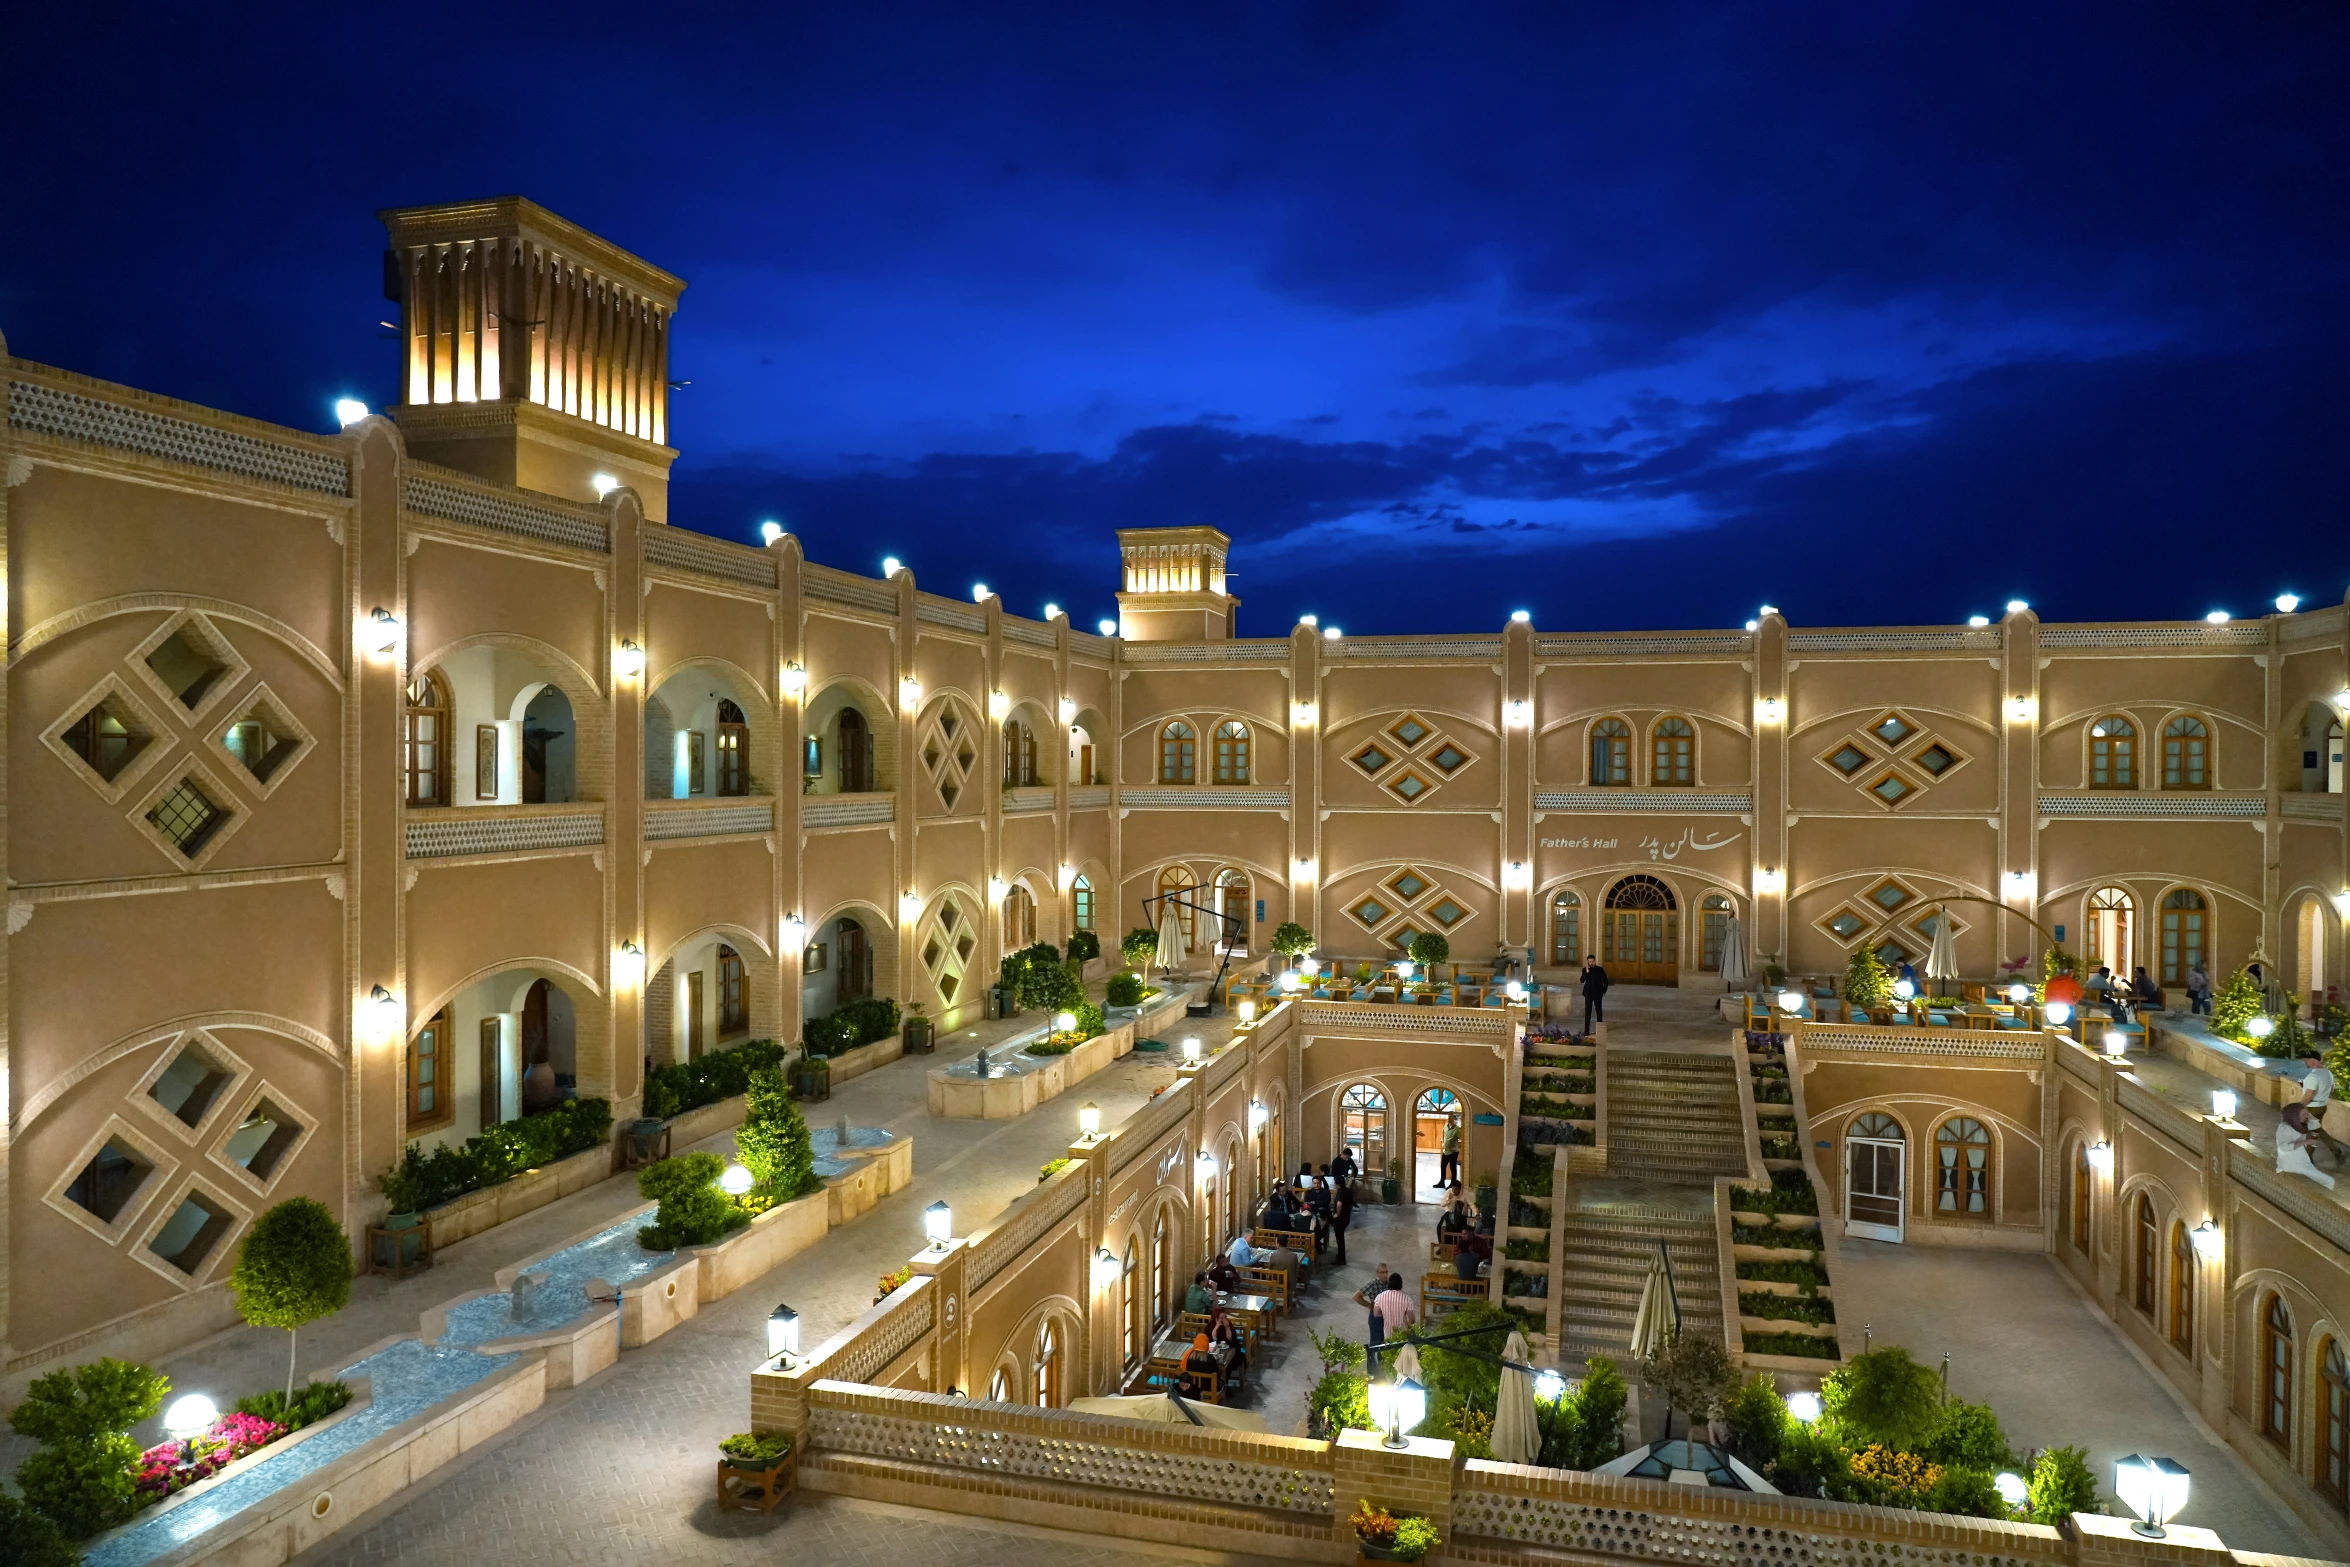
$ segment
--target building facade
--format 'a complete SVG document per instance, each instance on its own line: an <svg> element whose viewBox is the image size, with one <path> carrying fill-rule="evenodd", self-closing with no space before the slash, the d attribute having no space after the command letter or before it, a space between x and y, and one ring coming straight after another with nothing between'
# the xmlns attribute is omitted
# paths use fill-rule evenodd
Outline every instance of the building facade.
<svg viewBox="0 0 2350 1567"><path fill-rule="evenodd" d="M2350 873L2340 752L2350 676L2343 606L2233 623L2044 625L2023 609L1990 626L1796 629L1771 612L1747 630L1551 635L1524 623L1454 636L1240 638L1216 529L1124 532L1117 637L807 561L797 538L739 544L670 524L667 336L683 283L524 201L389 212L386 284L403 313L403 403L329 435L282 428L9 358L0 427L8 598L6 1246L0 1248L0 1335L7 1387L72 1357L162 1353L232 1319L224 1281L243 1225L287 1195L316 1196L355 1228L382 1210L373 1183L410 1142L458 1141L570 1092L636 1110L647 1066L770 1036L866 995L918 1002L945 1027L975 1016L1003 951L1091 927L1111 946L1163 890L1236 917L1250 951L1295 919L1336 959L1388 960L1423 931L1475 962L1503 947L1564 979L1588 951L1629 982L1716 987L1727 919L1796 973L1836 971L1856 942L1922 958L1940 905L1970 975L2034 949L2027 913L2116 968L2143 965L2175 990L2195 961L2222 973L2258 954L2289 991L2328 993L2340 981Z"/></svg>

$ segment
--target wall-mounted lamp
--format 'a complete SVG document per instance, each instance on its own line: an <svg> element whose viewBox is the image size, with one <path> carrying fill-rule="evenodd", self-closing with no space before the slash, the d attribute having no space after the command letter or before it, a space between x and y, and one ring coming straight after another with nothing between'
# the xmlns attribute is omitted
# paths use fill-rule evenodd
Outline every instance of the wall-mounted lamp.
<svg viewBox="0 0 2350 1567"><path fill-rule="evenodd" d="M373 1032L379 1041L397 1041L402 1036L403 1008L398 997L378 983L371 989L368 1014Z"/></svg>
<svg viewBox="0 0 2350 1567"><path fill-rule="evenodd" d="M613 975L616 986L632 988L643 982L646 961L644 951L632 940L623 940L613 960Z"/></svg>
<svg viewBox="0 0 2350 1567"><path fill-rule="evenodd" d="M2007 988L2006 994L2011 1003L2020 1006L2029 1001L2032 995L2032 989L2030 985L2019 980L2012 983Z"/></svg>
<svg viewBox="0 0 2350 1567"><path fill-rule="evenodd" d="M2206 622L2214 625L2227 624L2232 618L2230 612L2222 609L2215 609L2208 612L2204 618Z"/></svg>
<svg viewBox="0 0 2350 1567"><path fill-rule="evenodd" d="M1047 622L1064 618L1065 612L1058 604L1047 602L1043 608L1043 617Z"/></svg>
<svg viewBox="0 0 2350 1567"><path fill-rule="evenodd" d="M1078 712L1077 703L1072 699L1064 697L1057 702L1057 714L1059 723L1066 726L1074 723Z"/></svg>
<svg viewBox="0 0 2350 1567"><path fill-rule="evenodd" d="M1203 1149L1198 1154L1195 1161L1201 1180L1214 1179L1218 1169L1217 1161L1211 1153Z"/></svg>
<svg viewBox="0 0 2350 1567"><path fill-rule="evenodd" d="M1260 1131L1268 1124L1270 1112L1262 1101L1251 1100L1248 1109L1248 1128L1253 1134Z"/></svg>
<svg viewBox="0 0 2350 1567"><path fill-rule="evenodd" d="M999 901L1008 895L1009 885L1001 875L994 875L989 878L988 886L991 901Z"/></svg>
<svg viewBox="0 0 2350 1567"><path fill-rule="evenodd" d="M974 583L973 592L974 602L983 603L991 596L991 592L985 583Z"/></svg>
<svg viewBox="0 0 2350 1567"><path fill-rule="evenodd" d="M1969 616L1966 623L1969 627L1978 629L1987 628L1990 624L1990 618L1985 615L1978 614Z"/></svg>
<svg viewBox="0 0 2350 1567"><path fill-rule="evenodd" d="M901 894L899 902L899 913L902 921L912 923L919 918L923 908L923 901L919 893L910 890Z"/></svg>
<svg viewBox="0 0 2350 1567"><path fill-rule="evenodd" d="M773 545L786 536L786 531L778 521L768 520L761 523L759 533L763 545Z"/></svg>
<svg viewBox="0 0 2350 1567"><path fill-rule="evenodd" d="M804 949L807 932L805 921L796 913L784 917L780 923L779 932L779 944L786 953L798 953Z"/></svg>
<svg viewBox="0 0 2350 1567"><path fill-rule="evenodd" d="M2001 885L2003 898L2010 901L2031 903L2036 893L2036 873L2029 871L2008 871L2001 874Z"/></svg>
<svg viewBox="0 0 2350 1567"><path fill-rule="evenodd" d="M1318 714L1317 705L1309 700L1292 703L1292 717L1293 727L1302 728L1312 728L1316 722Z"/></svg>
<svg viewBox="0 0 2350 1567"><path fill-rule="evenodd" d="M1105 1291L1115 1286L1122 1274L1118 1261L1106 1246L1098 1248L1092 1262L1091 1273L1093 1286L1096 1291Z"/></svg>
<svg viewBox="0 0 2350 1567"><path fill-rule="evenodd" d="M1000 690L990 691L988 699L988 710L991 718L1000 724L1009 714L1012 704L1008 693Z"/></svg>
<svg viewBox="0 0 2350 1567"><path fill-rule="evenodd" d="M893 578L903 570L903 563L895 556L885 556L882 562L882 572L885 580Z"/></svg>
<svg viewBox="0 0 2350 1567"><path fill-rule="evenodd" d="M1755 710L1757 723L1764 726L1776 726L1783 722L1785 715L1785 703L1783 697L1769 696L1757 699Z"/></svg>
<svg viewBox="0 0 2350 1567"><path fill-rule="evenodd" d="M1785 872L1777 868L1757 867L1753 874L1753 891L1758 896L1778 895L1785 891Z"/></svg>
<svg viewBox="0 0 2350 1567"><path fill-rule="evenodd" d="M402 623L387 610L379 606L373 609L363 624L366 638L366 645L371 653L381 656L391 655L400 647L403 631Z"/></svg>
<svg viewBox="0 0 2350 1567"><path fill-rule="evenodd" d="M909 676L901 679L900 686L900 695L901 707L909 716L919 712L922 698L922 685L918 678Z"/></svg>
<svg viewBox="0 0 2350 1567"><path fill-rule="evenodd" d="M808 670L800 663L795 661L785 665L781 679L782 690L795 702L804 695L809 681Z"/></svg>
<svg viewBox="0 0 2350 1567"><path fill-rule="evenodd" d="M2092 1168L2102 1174L2110 1174L2114 1164L2113 1148L2109 1141L2099 1140L2088 1147L2085 1151L2085 1157Z"/></svg>
<svg viewBox="0 0 2350 1567"><path fill-rule="evenodd" d="M1324 640L1334 642L1343 639L1343 632L1341 628L1334 626L1323 628L1322 633Z"/></svg>
<svg viewBox="0 0 2350 1567"><path fill-rule="evenodd" d="M1523 699L1514 699L1504 703L1504 718L1506 726L1516 728L1527 728L1531 726L1532 718L1532 709L1530 701Z"/></svg>
<svg viewBox="0 0 2350 1567"><path fill-rule="evenodd" d="M2036 698L2030 695L2016 695L2008 698L2005 705L2005 713L2009 722L2017 724L2030 724L2035 718L2037 707Z"/></svg>
<svg viewBox="0 0 2350 1567"><path fill-rule="evenodd" d="M1077 868L1073 865L1065 863L1058 868L1057 877L1059 888L1064 891L1071 889L1077 877Z"/></svg>
<svg viewBox="0 0 2350 1567"><path fill-rule="evenodd" d="M1504 992L1507 999L1513 1003L1523 1002L1527 996L1527 989L1524 983L1513 978L1505 983Z"/></svg>
<svg viewBox="0 0 2350 1567"><path fill-rule="evenodd" d="M2345 920L2350 920L2350 890L2344 890L2333 894L2331 900L2337 911Z"/></svg>
<svg viewBox="0 0 2350 1567"><path fill-rule="evenodd" d="M615 490L620 487L620 481L614 476L604 473L597 473L591 477L590 484L594 493L599 500L606 498Z"/></svg>
<svg viewBox="0 0 2350 1567"><path fill-rule="evenodd" d="M624 679L634 679L642 675L646 666L646 655L643 649L631 639L623 639L614 654L613 665L616 675Z"/></svg>
<svg viewBox="0 0 2350 1567"><path fill-rule="evenodd" d="M1302 882L1311 882L1316 878L1316 860L1310 856L1299 856L1295 861L1295 879Z"/></svg>
<svg viewBox="0 0 2350 1567"><path fill-rule="evenodd" d="M1511 861L1504 864L1502 880L1504 888L1510 890L1525 890L1531 887L1531 866L1525 861Z"/></svg>
<svg viewBox="0 0 2350 1567"><path fill-rule="evenodd" d="M2050 1000L2044 1005L2043 1014L2047 1023L2054 1026L2061 1027L2071 1020L2072 1007L2069 1003L2057 1000Z"/></svg>
<svg viewBox="0 0 2350 1567"><path fill-rule="evenodd" d="M1803 1010L1804 998L1800 991L1789 989L1780 991L1775 998L1779 1009L1790 1016L1798 1014Z"/></svg>
<svg viewBox="0 0 2350 1567"><path fill-rule="evenodd" d="M2224 1254L2224 1236L2212 1218L2207 1216L2189 1235L2196 1254L2208 1260L2217 1260Z"/></svg>
<svg viewBox="0 0 2350 1567"><path fill-rule="evenodd" d="M334 414L340 427L346 428L367 418L371 410L366 403L352 398L336 399L333 405Z"/></svg>

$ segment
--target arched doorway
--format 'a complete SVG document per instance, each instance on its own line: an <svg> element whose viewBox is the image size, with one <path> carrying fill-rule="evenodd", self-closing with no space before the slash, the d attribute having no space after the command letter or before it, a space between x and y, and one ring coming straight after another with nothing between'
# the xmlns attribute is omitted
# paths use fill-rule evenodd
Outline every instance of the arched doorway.
<svg viewBox="0 0 2350 1567"><path fill-rule="evenodd" d="M1196 920L1197 883L1195 874L1184 864L1173 864L1164 868L1158 877L1157 890L1161 896L1183 900L1176 905L1177 918L1183 933L1187 955L1199 951L1199 933ZM1165 912L1163 904L1151 922L1155 928L1164 922Z"/></svg>
<svg viewBox="0 0 2350 1567"><path fill-rule="evenodd" d="M1384 1094L1375 1084L1357 1083L1343 1090L1340 1101L1343 1143L1353 1154L1364 1175L1375 1182L1387 1173L1386 1125L1388 1108ZM1282 1168L1275 1149L1275 1169Z"/></svg>
<svg viewBox="0 0 2350 1567"><path fill-rule="evenodd" d="M1906 1138L1898 1121L1884 1112L1868 1112L1859 1117L1847 1132L1846 1230L1851 1235L1900 1243L1904 1238Z"/></svg>
<svg viewBox="0 0 2350 1567"><path fill-rule="evenodd" d="M2324 1001L2327 983L2325 953L2328 918L2325 904L2312 894L2303 900L2298 913L2296 936L2297 959L2296 987L2314 1006Z"/></svg>
<svg viewBox="0 0 2350 1567"><path fill-rule="evenodd" d="M837 725L835 749L838 790L842 793L862 793L874 790L874 760L871 730L862 712L853 707L844 707L840 712Z"/></svg>
<svg viewBox="0 0 2350 1567"><path fill-rule="evenodd" d="M1667 884L1648 875L1631 875L1614 884L1607 895L1602 924L1602 962L1614 982L1667 985L1678 983L1678 903Z"/></svg>
<svg viewBox="0 0 2350 1567"><path fill-rule="evenodd" d="M576 1088L576 1015L569 996L543 977L533 982L525 994L520 1012L521 1101L525 1115L547 1108L564 1096L564 1089Z"/></svg>
<svg viewBox="0 0 2350 1567"><path fill-rule="evenodd" d="M868 936L861 923L854 918L843 916L836 925L835 967L835 1000L841 1005L870 997L872 985L872 959Z"/></svg>
<svg viewBox="0 0 2350 1567"><path fill-rule="evenodd" d="M576 799L575 719L569 698L556 686L544 685L530 699L521 716L522 803L560 803Z"/></svg>
<svg viewBox="0 0 2350 1567"><path fill-rule="evenodd" d="M1023 884L1013 883L1007 891L1001 905L1003 947L1007 953L1036 943L1036 901Z"/></svg>
<svg viewBox="0 0 2350 1567"><path fill-rule="evenodd" d="M1253 925L1252 890L1247 873L1237 870L1224 870L1217 878L1216 907L1223 920L1219 940L1237 955L1248 952Z"/></svg>
<svg viewBox="0 0 2350 1567"><path fill-rule="evenodd" d="M1464 1111L1458 1096L1449 1089L1435 1088L1424 1091L1415 1102L1413 1117L1413 1162L1412 1177L1415 1202L1441 1202L1450 1180L1459 1178L1457 1159L1465 1140ZM1448 1146L1456 1157L1456 1168L1451 1178L1443 1174L1444 1156Z"/></svg>

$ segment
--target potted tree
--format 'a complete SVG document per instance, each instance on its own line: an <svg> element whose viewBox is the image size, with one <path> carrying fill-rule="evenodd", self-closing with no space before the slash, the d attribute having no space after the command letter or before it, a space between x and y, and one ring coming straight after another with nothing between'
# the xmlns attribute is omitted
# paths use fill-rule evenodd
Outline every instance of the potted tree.
<svg viewBox="0 0 2350 1567"><path fill-rule="evenodd" d="M732 1435L721 1441L717 1481L720 1509L753 1510L770 1514L781 1499L796 1490L796 1460L791 1436L785 1433L762 1434L746 1432Z"/></svg>
<svg viewBox="0 0 2350 1567"><path fill-rule="evenodd" d="M994 1017L1007 1019L1017 1016L1020 1010L1019 993L1027 965L1026 950L1003 956L1000 963L998 983L989 990L990 1011Z"/></svg>
<svg viewBox="0 0 2350 1567"><path fill-rule="evenodd" d="M1432 983L1436 980L1435 966L1449 961L1449 940L1440 933L1427 932L1416 935L1409 946L1408 955L1420 968L1425 980Z"/></svg>
<svg viewBox="0 0 2350 1567"><path fill-rule="evenodd" d="M1299 959L1311 952L1314 942L1312 932L1300 923L1284 922L1276 928L1271 938L1270 949L1285 960L1286 966L1295 967Z"/></svg>
<svg viewBox="0 0 2350 1567"><path fill-rule="evenodd" d="M1381 1201L1387 1205L1398 1205L1403 1201L1402 1182L1402 1163L1399 1157L1391 1157L1381 1183Z"/></svg>
<svg viewBox="0 0 2350 1567"><path fill-rule="evenodd" d="M908 1001L907 1014L901 1028L902 1047L904 1052L926 1054L933 1052L935 1044L933 1022L924 1015L924 1003L918 1000Z"/></svg>
<svg viewBox="0 0 2350 1567"><path fill-rule="evenodd" d="M397 1273L421 1257L424 1237L420 1230L424 1188L420 1173L412 1166L413 1150L375 1179L379 1190L391 1208L382 1228L392 1233L378 1237L370 1263L371 1267Z"/></svg>
<svg viewBox="0 0 2350 1567"><path fill-rule="evenodd" d="M231 1283L241 1316L254 1326L285 1328L290 1334L286 1398L292 1403L299 1327L338 1311L348 1303L354 1272L349 1238L329 1210L313 1199L298 1196L274 1206L257 1220L240 1245Z"/></svg>

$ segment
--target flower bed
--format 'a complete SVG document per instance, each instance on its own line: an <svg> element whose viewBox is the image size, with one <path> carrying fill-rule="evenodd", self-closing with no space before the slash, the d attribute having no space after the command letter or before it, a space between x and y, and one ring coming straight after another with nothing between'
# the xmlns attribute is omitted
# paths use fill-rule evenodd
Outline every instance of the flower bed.
<svg viewBox="0 0 2350 1567"><path fill-rule="evenodd" d="M287 1427L251 1415L232 1413L221 1417L204 1432L185 1441L171 1440L143 1451L134 1477L140 1507L149 1506L219 1472L223 1468L287 1434Z"/></svg>

